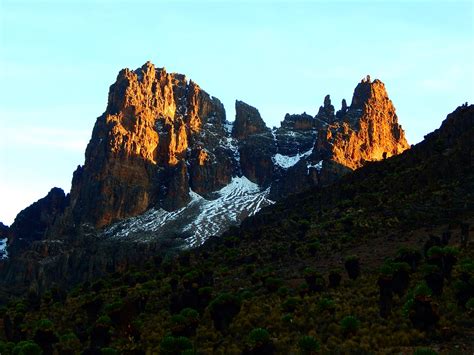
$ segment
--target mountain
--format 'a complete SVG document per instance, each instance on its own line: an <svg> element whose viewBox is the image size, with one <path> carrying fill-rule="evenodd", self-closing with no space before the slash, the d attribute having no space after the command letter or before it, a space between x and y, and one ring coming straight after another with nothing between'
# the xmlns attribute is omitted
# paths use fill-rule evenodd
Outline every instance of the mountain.
<svg viewBox="0 0 474 355"><path fill-rule="evenodd" d="M9 230L9 257L4 263L0 281L5 285L20 284L16 291L26 288L44 289L54 281L66 285L119 269L144 257L142 248L150 253L165 252L170 248L201 245L210 236L219 235L232 225L238 225L241 221L286 196L312 187L330 184L349 172L374 160L380 160L400 153L409 148L392 104L381 81L367 78L356 86L350 107L343 101L341 110L335 112L328 94L315 117L305 114L286 115L279 128L269 129L257 109L241 101L235 103L236 114L234 122L227 121L223 104L181 74L171 73L148 62L136 70L122 69L109 91L107 109L97 119L85 155L85 163L74 172L70 194L66 196L62 190L55 188L44 198L20 212Z"/></svg>
<svg viewBox="0 0 474 355"><path fill-rule="evenodd" d="M194 353L278 354L309 353L472 353L474 349L472 333L474 304L474 250L469 239L474 221L474 146L474 106L463 105L448 115L439 129L427 135L423 141L397 156L366 164L329 185L317 186L281 199L218 237L210 238L198 247L166 255L155 254L140 265L126 266L103 278L79 284L69 293L56 286L41 296L31 290L26 299L13 301L2 310L4 338L17 344L17 351L24 346L62 353L158 353L171 354ZM1 350L6 352L15 345L0 342Z"/></svg>

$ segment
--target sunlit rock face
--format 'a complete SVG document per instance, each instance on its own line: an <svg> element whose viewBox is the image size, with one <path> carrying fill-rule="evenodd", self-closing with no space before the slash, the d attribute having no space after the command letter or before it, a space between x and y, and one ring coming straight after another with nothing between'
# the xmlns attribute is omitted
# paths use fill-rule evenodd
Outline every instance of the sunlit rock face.
<svg viewBox="0 0 474 355"><path fill-rule="evenodd" d="M383 83L376 79L372 83L369 76L358 84L354 92L350 108L344 108L345 100L342 109L338 113L339 117L320 133L316 148L323 152L329 151L332 160L351 169L356 169L368 161L380 160L384 158L399 154L409 148L404 132L399 124L394 105L388 96Z"/></svg>
<svg viewBox="0 0 474 355"><path fill-rule="evenodd" d="M242 175L263 188L271 187L272 198L276 199L314 185L331 183L340 175L361 166L367 161L377 160L397 154L408 148L404 133L398 123L394 107L387 94L383 82L365 79L357 86L350 106L343 100L341 109L336 113L328 94L315 117L306 114L285 116L280 128L272 130L268 128L257 109L241 101L235 101L236 116L233 124L226 124L225 109L218 99L211 97L196 84L180 74L169 74L162 68L156 68L149 62L135 71L125 69L120 72L115 83L110 88L107 110L97 120L86 153L85 165L77 169L74 175L69 206L65 215L66 223L89 223L96 227L102 227L119 220L140 214L153 207L174 211L190 202L190 190L207 197L230 182L233 176Z"/></svg>
<svg viewBox="0 0 474 355"><path fill-rule="evenodd" d="M232 164L227 157L222 157L219 167L212 167L223 154L218 141L212 134L224 136L225 110L219 99L212 98L195 83L187 80L184 75L167 73L165 69L156 68L149 62L135 71L125 69L120 72L115 83L110 88L108 105L104 114L97 119L86 153L85 164L75 172L72 186L70 211L77 222L87 222L99 227L109 224L114 221L142 213L152 206L161 206L167 209L174 209L184 206L189 200L189 184L202 194L222 187L230 181Z"/></svg>

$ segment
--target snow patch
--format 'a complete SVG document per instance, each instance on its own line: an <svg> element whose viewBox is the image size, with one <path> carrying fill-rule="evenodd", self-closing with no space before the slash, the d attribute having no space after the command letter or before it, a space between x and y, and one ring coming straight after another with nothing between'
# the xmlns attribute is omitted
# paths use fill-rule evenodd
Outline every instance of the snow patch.
<svg viewBox="0 0 474 355"><path fill-rule="evenodd" d="M272 160L274 164L279 166L284 169L287 169L293 166L297 163L298 163L300 159L305 158L312 154L313 150L313 148L302 154L298 153L297 155L291 156L283 155L278 153L273 156Z"/></svg>
<svg viewBox="0 0 474 355"><path fill-rule="evenodd" d="M234 177L229 184L215 193L216 199L207 199L191 190L190 195L191 199L187 206L177 210L169 212L162 209L152 209L139 216L130 218L112 225L103 232L105 237L120 238L132 238L139 241L146 241L151 238L168 237L170 233L183 236L186 248L201 245L208 237L221 234L231 225L238 225L243 219L256 213L262 208L275 202L268 198L269 190L261 191L258 185L252 182L245 177Z"/></svg>
<svg viewBox="0 0 474 355"><path fill-rule="evenodd" d="M233 122L225 121L224 126L223 124L225 131L229 134L231 134L233 126Z"/></svg>
<svg viewBox="0 0 474 355"><path fill-rule="evenodd" d="M0 260L9 258L8 257L7 244L8 239L6 238L4 239L0 239Z"/></svg>
<svg viewBox="0 0 474 355"><path fill-rule="evenodd" d="M323 164L323 160L321 160L315 164L308 164L307 167L307 174L309 174L309 170L312 168L316 169L318 173L322 170Z"/></svg>

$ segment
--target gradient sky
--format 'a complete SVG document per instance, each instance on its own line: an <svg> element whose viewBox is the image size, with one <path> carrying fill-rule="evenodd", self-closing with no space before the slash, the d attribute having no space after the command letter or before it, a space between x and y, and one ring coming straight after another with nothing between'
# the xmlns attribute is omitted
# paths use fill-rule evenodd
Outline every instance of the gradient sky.
<svg viewBox="0 0 474 355"><path fill-rule="evenodd" d="M108 90L120 69L127 67L134 69L149 60L168 71L184 73L212 95L221 99L226 107L228 120L234 120L234 99L243 100L258 108L269 126L278 125L286 113L316 113L326 94L330 93L337 110L343 97L350 101L355 85L367 74L384 82L410 143L417 143L428 133L438 127L447 114L463 103L474 99L474 52L473 1L367 1L186 1L70 1L62 0L44 1L0 0L0 221L10 225L19 211L43 196L55 185L69 191L73 170L84 161L84 152L96 118L105 110Z"/></svg>

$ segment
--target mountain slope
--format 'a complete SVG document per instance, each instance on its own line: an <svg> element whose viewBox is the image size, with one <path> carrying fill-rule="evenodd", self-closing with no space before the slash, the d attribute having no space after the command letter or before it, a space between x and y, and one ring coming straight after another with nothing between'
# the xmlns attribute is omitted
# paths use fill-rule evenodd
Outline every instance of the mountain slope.
<svg viewBox="0 0 474 355"><path fill-rule="evenodd" d="M236 115L234 123L227 122L223 105L182 74L171 73L148 62L136 70L123 69L118 75L116 82L110 87L107 108L97 119L86 152L84 165L77 168L73 175L71 191L66 197L61 190L61 206L56 208L54 200L48 197L22 211L8 232L8 258L1 261L0 284L4 284L7 292L24 292L29 289L42 291L55 282L66 288L74 282L105 274L146 257L129 250L134 244L151 243L145 249L153 252L159 246L166 252L165 245L186 247L199 245L209 237L223 233L229 226L237 225L248 216L286 196L314 186L324 186L370 161L401 153L408 145L384 86L379 80L364 79L356 88L351 106L345 105L335 114L328 94L317 115L286 115L279 128L271 129L266 126L257 109L240 101L236 101ZM239 180L247 189L240 189ZM34 220L22 216L36 216Z"/></svg>
<svg viewBox="0 0 474 355"><path fill-rule="evenodd" d="M348 352L411 353L418 347L430 347L440 351L472 353L472 298L474 294L474 255L469 233L474 221L474 170L472 165L474 133L474 106L463 106L450 114L439 129L426 136L425 140L401 155L368 165L344 177L335 184L291 196L246 219L240 228L232 228L220 238L212 238L196 249L161 258L157 255L141 268L127 268L95 283L83 283L67 296L57 288L41 298L33 294L25 301L12 303L4 312L5 335L9 340L30 339L40 342L39 334L68 335L42 346L52 346L62 351L66 349L96 351L109 346L123 352L143 353L147 352L178 353L186 349L200 353L249 353Z"/></svg>

